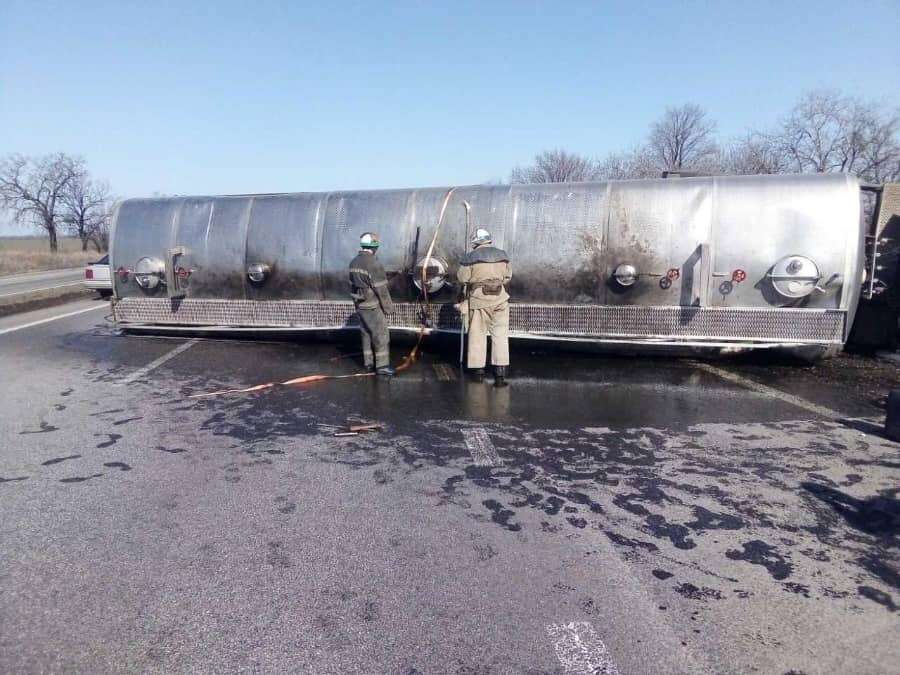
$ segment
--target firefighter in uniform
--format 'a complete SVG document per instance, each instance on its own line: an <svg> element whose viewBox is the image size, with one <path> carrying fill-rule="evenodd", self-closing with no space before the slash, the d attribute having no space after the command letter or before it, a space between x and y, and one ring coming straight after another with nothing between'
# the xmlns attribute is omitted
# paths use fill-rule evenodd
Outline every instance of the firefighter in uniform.
<svg viewBox="0 0 900 675"><path fill-rule="evenodd" d="M491 362L494 368L495 386L505 387L509 358L508 336L509 320L509 296L505 288L512 276L509 258L506 252L493 246L491 232L479 227L472 238L473 249L459 262L458 279L464 289L465 298L460 308L467 318L469 339L468 344L467 365L476 381L483 381L487 347L487 335L491 336Z"/></svg>
<svg viewBox="0 0 900 675"><path fill-rule="evenodd" d="M393 376L395 371L389 365L389 334L388 323L385 315L391 313L394 309L384 268L375 256L380 243L377 233L367 232L360 236L360 250L349 266L349 277L351 292L359 321L364 364L368 370L374 369L378 375Z"/></svg>

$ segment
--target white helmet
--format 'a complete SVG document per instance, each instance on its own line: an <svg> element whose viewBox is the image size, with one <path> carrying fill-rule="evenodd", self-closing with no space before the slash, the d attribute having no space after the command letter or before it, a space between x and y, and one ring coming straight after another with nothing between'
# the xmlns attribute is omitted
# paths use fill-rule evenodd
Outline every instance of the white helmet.
<svg viewBox="0 0 900 675"><path fill-rule="evenodd" d="M377 249L380 245L378 234L373 232L366 232L360 236L360 247L366 249Z"/></svg>
<svg viewBox="0 0 900 675"><path fill-rule="evenodd" d="M478 245L492 243L492 237L491 233L487 230L483 228L477 228L471 239L471 243L476 246Z"/></svg>

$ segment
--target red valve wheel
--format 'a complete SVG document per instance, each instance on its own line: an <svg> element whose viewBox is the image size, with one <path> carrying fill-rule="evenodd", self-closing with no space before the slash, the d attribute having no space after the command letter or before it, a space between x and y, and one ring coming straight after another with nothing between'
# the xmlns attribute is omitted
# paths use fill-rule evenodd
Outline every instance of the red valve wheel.
<svg viewBox="0 0 900 675"><path fill-rule="evenodd" d="M666 277L670 280L674 281L680 278L680 270L677 268L672 268L668 270Z"/></svg>
<svg viewBox="0 0 900 675"><path fill-rule="evenodd" d="M179 267L176 269L176 273L179 278L183 280L188 278L190 274L189 270L183 267Z"/></svg>
<svg viewBox="0 0 900 675"><path fill-rule="evenodd" d="M123 267L125 266L121 266L116 270L117 274L122 281L127 281L130 273L130 269Z"/></svg>
<svg viewBox="0 0 900 675"><path fill-rule="evenodd" d="M737 282L735 283L740 283L746 280L747 275L745 271L741 269L737 269L733 271L732 277L732 281Z"/></svg>

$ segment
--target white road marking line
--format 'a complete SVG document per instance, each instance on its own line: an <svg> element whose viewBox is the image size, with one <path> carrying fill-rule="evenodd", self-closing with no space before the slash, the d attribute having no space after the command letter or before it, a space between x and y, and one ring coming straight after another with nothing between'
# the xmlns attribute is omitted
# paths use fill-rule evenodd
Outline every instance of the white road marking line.
<svg viewBox="0 0 900 675"><path fill-rule="evenodd" d="M487 432L484 428L473 428L471 429L463 429L462 433L465 443L469 450L474 460L475 465L480 466L496 466L501 464L501 460Z"/></svg>
<svg viewBox="0 0 900 675"><path fill-rule="evenodd" d="M0 335L13 332L35 326L47 323L98 309L109 309L109 303L103 303L105 304L90 307L36 321L13 327L4 329L0 329Z"/></svg>
<svg viewBox="0 0 900 675"><path fill-rule="evenodd" d="M553 624L546 626L547 633L553 641L556 654L566 674L579 675L619 675L619 671L606 647L590 623L582 621L563 624Z"/></svg>
<svg viewBox="0 0 900 675"><path fill-rule="evenodd" d="M8 293L0 295L0 298L12 297L12 296L38 292L82 284L81 280L62 284L60 284L53 286Z"/></svg>
<svg viewBox="0 0 900 675"><path fill-rule="evenodd" d="M706 363L697 363L696 366L700 369L756 392L776 399L822 416L834 419L839 419L845 416L834 410L811 402L799 397L754 381L732 372Z"/></svg>
<svg viewBox="0 0 900 675"><path fill-rule="evenodd" d="M455 370L446 364L440 363L434 363L433 368L439 381L452 381L457 379L457 375Z"/></svg>
<svg viewBox="0 0 900 675"><path fill-rule="evenodd" d="M119 386L130 384L143 377L166 362L182 353L191 347L200 340L194 338L182 344L159 357L130 375L114 383Z"/></svg>

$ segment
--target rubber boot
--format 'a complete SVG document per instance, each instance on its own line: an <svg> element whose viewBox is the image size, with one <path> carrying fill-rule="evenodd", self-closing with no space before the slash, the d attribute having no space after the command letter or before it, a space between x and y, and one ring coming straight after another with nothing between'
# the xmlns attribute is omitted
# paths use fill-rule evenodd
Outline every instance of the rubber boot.
<svg viewBox="0 0 900 675"><path fill-rule="evenodd" d="M395 374L395 369L388 366L377 368L375 372L378 376L389 377L393 377Z"/></svg>
<svg viewBox="0 0 900 675"><path fill-rule="evenodd" d="M494 366L495 377L494 386L497 387L505 387L509 385L506 379L507 373L507 366Z"/></svg>
<svg viewBox="0 0 900 675"><path fill-rule="evenodd" d="M484 368L478 368L470 370L470 375L471 379L475 382L484 382L485 372Z"/></svg>

